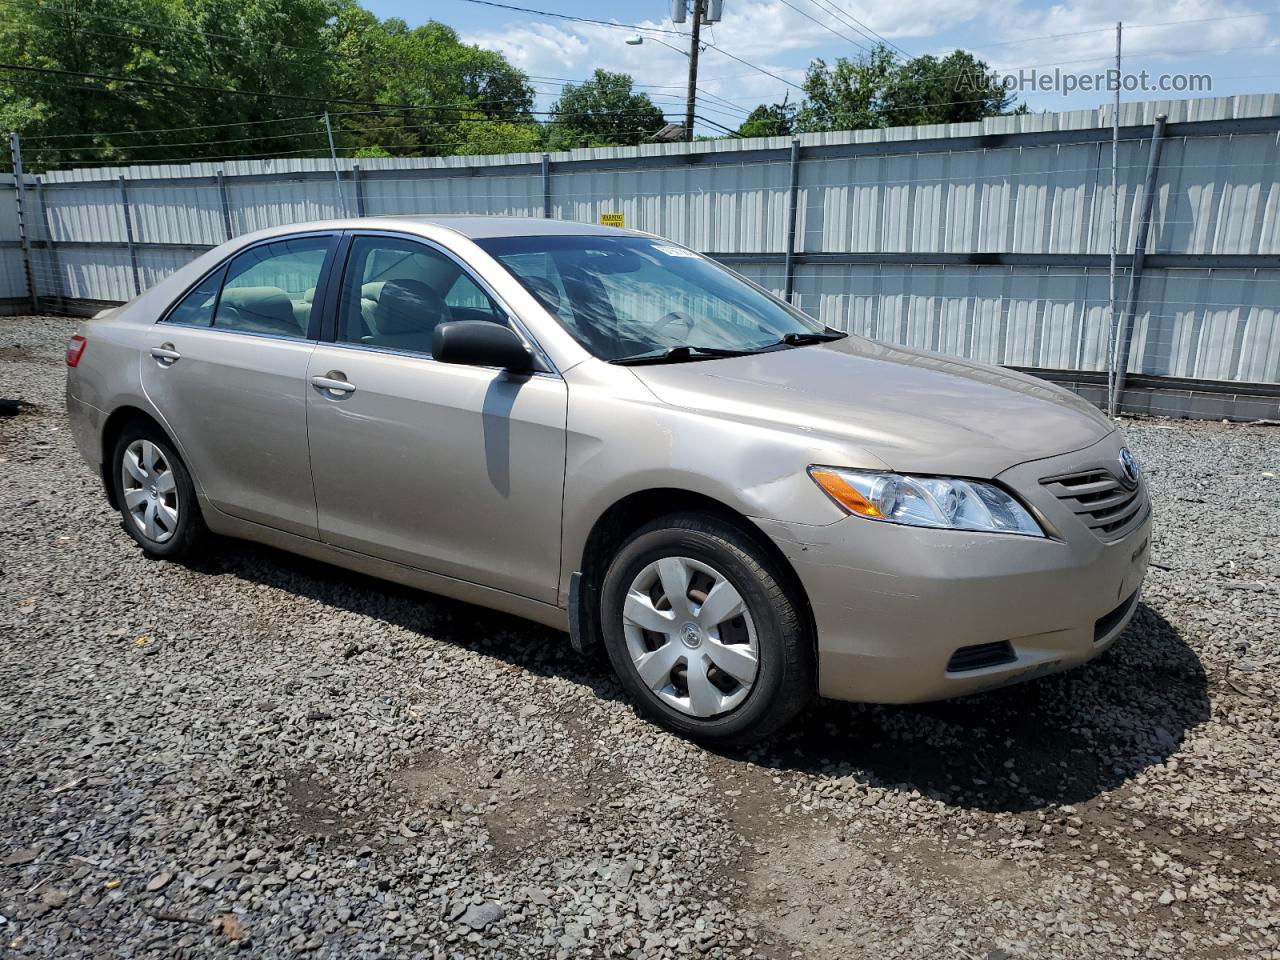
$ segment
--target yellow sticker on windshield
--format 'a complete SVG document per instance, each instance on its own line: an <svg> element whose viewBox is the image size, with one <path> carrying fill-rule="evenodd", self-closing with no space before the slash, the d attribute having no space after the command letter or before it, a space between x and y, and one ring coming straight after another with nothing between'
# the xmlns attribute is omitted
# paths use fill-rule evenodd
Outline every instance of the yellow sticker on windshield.
<svg viewBox="0 0 1280 960"><path fill-rule="evenodd" d="M612 212L608 213L600 213L599 220L600 225L621 228L625 227L625 218L623 213L619 212Z"/></svg>

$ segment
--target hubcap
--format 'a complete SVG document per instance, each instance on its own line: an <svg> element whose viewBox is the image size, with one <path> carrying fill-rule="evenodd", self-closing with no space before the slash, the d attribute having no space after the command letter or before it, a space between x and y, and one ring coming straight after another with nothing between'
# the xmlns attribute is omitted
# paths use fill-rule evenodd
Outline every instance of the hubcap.
<svg viewBox="0 0 1280 960"><path fill-rule="evenodd" d="M627 593L622 614L624 633L629 655L642 682L665 703L688 715L703 718L725 713L739 706L751 691L758 672L758 645L755 624L737 588L720 572L703 562L684 557L666 557L649 564L635 577Z"/></svg>
<svg viewBox="0 0 1280 960"><path fill-rule="evenodd" d="M128 445L123 456L121 466L122 489L126 511L131 521L145 537L158 543L167 542L178 529L179 507L174 475L162 449L149 440L139 439Z"/></svg>

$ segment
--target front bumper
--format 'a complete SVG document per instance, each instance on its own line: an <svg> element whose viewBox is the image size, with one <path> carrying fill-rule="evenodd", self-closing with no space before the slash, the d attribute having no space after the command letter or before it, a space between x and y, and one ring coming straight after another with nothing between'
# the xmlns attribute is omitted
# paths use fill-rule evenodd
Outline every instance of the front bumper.
<svg viewBox="0 0 1280 960"><path fill-rule="evenodd" d="M1141 518L1119 539L1107 543L1039 485L1040 479L1092 465L1114 463L1123 440L1116 434L1083 451L1018 466L1000 476L1027 501L1054 533L1052 539L908 527L849 517L824 527L757 520L789 559L806 590L817 629L819 694L836 699L888 703L918 702L959 696L1028 679L1084 663L1110 646L1135 613L1149 555L1151 518L1144 488ZM961 648L1004 642L1002 662L962 670L952 658Z"/></svg>

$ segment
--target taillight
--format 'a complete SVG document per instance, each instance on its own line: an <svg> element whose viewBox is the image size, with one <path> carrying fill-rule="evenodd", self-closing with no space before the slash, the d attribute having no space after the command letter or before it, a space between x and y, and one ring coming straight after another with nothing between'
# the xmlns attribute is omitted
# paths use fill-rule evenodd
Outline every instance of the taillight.
<svg viewBox="0 0 1280 960"><path fill-rule="evenodd" d="M73 335L69 340L66 351L66 363L68 367L76 367L80 361L87 345L87 340L83 336L77 335Z"/></svg>

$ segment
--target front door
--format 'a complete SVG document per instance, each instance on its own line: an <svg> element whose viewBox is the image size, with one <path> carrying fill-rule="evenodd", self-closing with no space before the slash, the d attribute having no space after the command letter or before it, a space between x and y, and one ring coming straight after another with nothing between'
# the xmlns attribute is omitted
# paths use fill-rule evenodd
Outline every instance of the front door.
<svg viewBox="0 0 1280 960"><path fill-rule="evenodd" d="M307 404L311 458L321 538L334 545L546 602L555 602L558 588L567 395L566 383L554 374L513 375L497 369L439 363L429 356L434 326L454 319L508 323L505 312L454 257L425 242L386 235L354 236L338 296L335 342L319 344L311 358Z"/></svg>
<svg viewBox="0 0 1280 960"><path fill-rule="evenodd" d="M205 279L152 328L152 337L140 359L143 388L172 431L202 491L216 508L228 514L315 539L318 535L306 434L307 367L318 336L318 316L313 324L312 303L334 237L313 235L275 241L251 247Z"/></svg>

